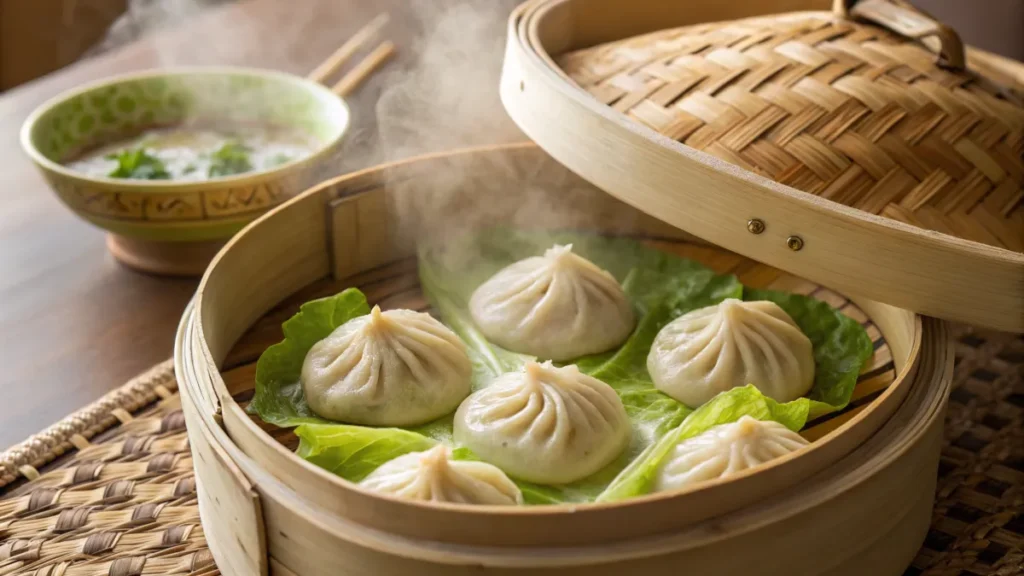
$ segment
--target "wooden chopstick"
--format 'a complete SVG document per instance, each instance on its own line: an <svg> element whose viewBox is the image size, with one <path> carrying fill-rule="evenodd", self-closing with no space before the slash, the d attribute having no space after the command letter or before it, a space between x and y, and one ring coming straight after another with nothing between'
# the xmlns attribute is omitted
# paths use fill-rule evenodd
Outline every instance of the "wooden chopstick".
<svg viewBox="0 0 1024 576"><path fill-rule="evenodd" d="M340 79L330 90L339 96L344 97L357 87L363 80L383 64L386 60L392 56L395 50L394 44L389 41L385 41L378 46L368 55Z"/></svg>
<svg viewBox="0 0 1024 576"><path fill-rule="evenodd" d="M377 16L358 31L323 62L307 75L307 78L316 82L322 83L339 69L354 54L379 33L389 20L389 14L385 12Z"/></svg>

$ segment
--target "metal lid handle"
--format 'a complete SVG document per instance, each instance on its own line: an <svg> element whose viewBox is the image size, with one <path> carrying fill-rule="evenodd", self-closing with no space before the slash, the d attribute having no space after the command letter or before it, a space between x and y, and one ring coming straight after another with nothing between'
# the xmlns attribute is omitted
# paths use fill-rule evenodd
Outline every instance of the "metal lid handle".
<svg viewBox="0 0 1024 576"><path fill-rule="evenodd" d="M957 32L950 27L941 23L902 0L833 0L833 11L836 16L847 19L861 19L873 22L901 35L919 41L940 56L939 63L945 67L955 69L963 69L965 65L964 46Z"/></svg>

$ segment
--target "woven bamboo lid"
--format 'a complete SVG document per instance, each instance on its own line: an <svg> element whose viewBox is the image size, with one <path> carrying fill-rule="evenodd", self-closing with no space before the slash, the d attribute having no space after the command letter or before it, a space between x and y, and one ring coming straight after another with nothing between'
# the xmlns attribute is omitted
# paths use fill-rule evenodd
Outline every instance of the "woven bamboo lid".
<svg viewBox="0 0 1024 576"><path fill-rule="evenodd" d="M820 282L934 316L1024 333L1024 65L963 47L955 32L896 0L837 1L832 11L793 12L734 19L752 7L628 0L574 0L533 0L513 15L501 95L510 114L528 134L557 159L607 191L683 229L735 251ZM754 8L768 11L823 7L813 0L769 0Z"/></svg>

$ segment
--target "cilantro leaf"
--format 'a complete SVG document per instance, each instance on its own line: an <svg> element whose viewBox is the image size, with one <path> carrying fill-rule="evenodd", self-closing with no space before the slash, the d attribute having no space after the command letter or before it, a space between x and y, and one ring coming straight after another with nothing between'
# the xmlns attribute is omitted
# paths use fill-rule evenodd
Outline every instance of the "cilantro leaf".
<svg viewBox="0 0 1024 576"><path fill-rule="evenodd" d="M167 170L163 162L158 158L146 152L144 148L123 150L117 153L107 155L105 158L119 162L117 168L108 174L109 177L127 179L160 180L171 179L171 175Z"/></svg>
<svg viewBox="0 0 1024 576"><path fill-rule="evenodd" d="M238 142L226 142L221 148L211 154L211 163L208 170L208 177L214 177L227 176L239 174L251 171L254 168L249 158L250 148Z"/></svg>

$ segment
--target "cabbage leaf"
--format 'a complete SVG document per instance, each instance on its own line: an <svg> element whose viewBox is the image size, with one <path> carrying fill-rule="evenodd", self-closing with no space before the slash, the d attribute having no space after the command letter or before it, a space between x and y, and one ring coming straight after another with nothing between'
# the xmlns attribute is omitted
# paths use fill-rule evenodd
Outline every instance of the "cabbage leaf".
<svg viewBox="0 0 1024 576"><path fill-rule="evenodd" d="M258 359L255 377L255 394L247 409L250 413L256 413L266 422L282 427L292 427L307 423L335 424L314 414L306 401L300 380L302 365L306 355L313 345L325 338L335 329L349 320L369 313L369 308L364 294L356 288L349 288L336 295L311 301L302 305L298 313L282 324L285 339L267 349Z"/></svg>
<svg viewBox="0 0 1024 576"><path fill-rule="evenodd" d="M351 425L306 423L297 427L295 433L301 439L297 455L341 477L354 482L359 482L379 466L393 459L408 453L428 450L436 445L436 441L416 433L397 428L379 428Z"/></svg>

